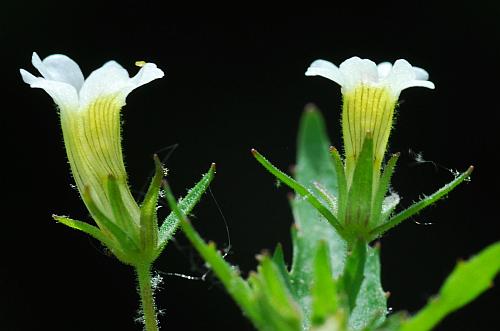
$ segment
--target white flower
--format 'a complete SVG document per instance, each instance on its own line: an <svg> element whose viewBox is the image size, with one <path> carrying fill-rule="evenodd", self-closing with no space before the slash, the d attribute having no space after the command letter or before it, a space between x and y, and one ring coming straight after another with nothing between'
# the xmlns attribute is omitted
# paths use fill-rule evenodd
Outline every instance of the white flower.
<svg viewBox="0 0 500 331"><path fill-rule="evenodd" d="M399 59L393 65L387 61L377 65L371 60L352 57L341 63L339 67L325 60L316 60L308 68L305 75L310 76L321 76L329 79L339 84L342 88L343 101L342 124L344 143L346 174L350 185L356 164L368 133L373 142L374 188L377 184L379 173L386 150L388 141L392 126L394 112L400 92L406 88L419 86L434 89L434 84L428 80L429 76L425 70L413 66L405 60Z"/></svg>
<svg viewBox="0 0 500 331"><path fill-rule="evenodd" d="M121 224L126 230L137 229L140 223L140 210L131 193L127 183L127 176L124 164L120 137L121 129L120 112L128 94L136 88L164 76L164 72L152 63L141 63L142 67L134 77L129 77L128 71L114 61L108 62L93 72L85 79L77 63L68 57L60 54L50 55L42 61L37 54L33 52L32 63L43 77L37 77L22 69L20 71L23 81L32 87L44 89L53 99L60 109L61 123L67 155L75 181L84 201L101 228L105 228L99 215L95 213L97 209L116 224ZM118 216L112 202L117 200L117 195L126 212ZM112 191L115 181L117 189Z"/></svg>
<svg viewBox="0 0 500 331"><path fill-rule="evenodd" d="M424 87L434 89L434 84L428 80L429 76L425 70L417 67L414 67L404 59L397 60L393 65L388 62L384 62L377 65L372 61L367 59L362 59L358 57L352 57L341 63L339 67L325 60L315 60L306 71L305 75L310 76L321 76L329 79L339 84L345 92L350 91L361 85L367 85L375 87L386 87L392 92L393 96L397 98L402 90L411 87Z"/></svg>
<svg viewBox="0 0 500 331"><path fill-rule="evenodd" d="M118 101L123 107L126 98L129 93L136 88L164 76L164 72L153 63L146 63L134 77L130 78L128 72L120 65L114 61L109 61L100 68L92 72L87 79L85 79L80 68L77 63L65 55L57 54L51 55L47 57L42 61L35 51L32 56L32 64L40 73L44 77L37 77L23 69L19 69L24 82L35 88L40 88L46 91L54 100L61 110L68 110L81 111L87 109L89 105L97 99L110 96L116 96Z"/></svg>

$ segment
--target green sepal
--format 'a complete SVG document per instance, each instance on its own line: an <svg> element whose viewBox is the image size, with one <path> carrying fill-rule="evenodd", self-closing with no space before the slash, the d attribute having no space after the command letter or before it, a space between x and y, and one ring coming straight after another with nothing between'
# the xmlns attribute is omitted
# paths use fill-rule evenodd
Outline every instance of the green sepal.
<svg viewBox="0 0 500 331"><path fill-rule="evenodd" d="M142 244L138 235L137 226L132 218L130 213L124 203L121 192L120 188L120 184L117 179L113 175L109 175L107 179L107 192L109 196L109 200L111 208L113 215L113 219L121 229L127 233L129 237L133 239L136 244L143 250Z"/></svg>
<svg viewBox="0 0 500 331"><path fill-rule="evenodd" d="M129 263L125 257L119 246L110 238L103 233L99 228L88 223L72 219L64 216L52 215L53 219L71 228L79 230L89 235L95 239L99 240L102 244L112 251L119 260L124 262Z"/></svg>
<svg viewBox="0 0 500 331"><path fill-rule="evenodd" d="M425 331L430 330L449 314L469 303L493 285L493 281L500 270L500 240L487 247L471 259L465 262L459 262L455 268L445 281L437 296L431 300L427 305L414 316L404 323L400 331Z"/></svg>
<svg viewBox="0 0 500 331"><path fill-rule="evenodd" d="M469 178L474 168L471 165L468 169L452 181L431 195L426 197L408 208L389 219L387 222L381 225L370 231L370 240L374 240L390 229L394 227L403 221L416 214L428 206L434 203L443 197L451 191L457 186L465 180Z"/></svg>
<svg viewBox="0 0 500 331"><path fill-rule="evenodd" d="M213 163L209 170L195 186L189 190L186 196L178 201L176 204L183 215L189 214L198 202L209 186L214 177L216 170L215 162ZM160 227L159 231L157 251L156 255L158 256L175 233L181 221L173 210L164 221Z"/></svg>
<svg viewBox="0 0 500 331"><path fill-rule="evenodd" d="M311 290L312 302L312 307L311 322L312 326L319 326L324 324L328 318L333 316L337 312L338 306L337 289L337 285L332 273L329 250L326 242L320 242L318 245L316 254L314 260L314 274L313 285Z"/></svg>
<svg viewBox="0 0 500 331"><path fill-rule="evenodd" d="M103 213L101 211L96 205L90 193L90 189L87 185L82 192L83 197L88 209L92 215L94 219L104 233L109 232L116 240L120 244L120 249L126 257L127 261L126 263L131 263L137 256L140 251L139 247L132 237L131 237L118 226Z"/></svg>
<svg viewBox="0 0 500 331"><path fill-rule="evenodd" d="M338 151L335 147L331 146L330 148L330 152L335 170L337 174L338 196L338 219L342 225L345 221L345 215L346 211L348 194L347 183L344 166L342 160Z"/></svg>
<svg viewBox="0 0 500 331"><path fill-rule="evenodd" d="M157 208L159 193L160 195L161 184L163 177L163 167L157 155L154 155L155 173L151 181L149 188L140 207L140 234L141 244L148 255L156 252L158 241L158 233Z"/></svg>
<svg viewBox="0 0 500 331"><path fill-rule="evenodd" d="M79 230L89 235L95 239L99 240L103 244L109 248L113 248L115 245L112 240L108 237L97 227L82 221L72 219L68 217L64 216L52 215L53 219L71 228Z"/></svg>
<svg viewBox="0 0 500 331"><path fill-rule="evenodd" d="M340 283L343 291L346 295L348 308L351 312L354 309L356 302L364 277L364 271L366 260L367 243L361 240L357 240L352 246L352 250L347 255L345 267Z"/></svg>
<svg viewBox="0 0 500 331"><path fill-rule="evenodd" d="M331 211L325 206L323 204L312 192L289 176L281 171L273 165L255 149L252 149L252 153L258 162L279 180L294 190L298 194L307 200L317 211L323 215L339 234L344 234L343 228Z"/></svg>
<svg viewBox="0 0 500 331"><path fill-rule="evenodd" d="M398 153L392 155L385 167L379 182L378 187L373 200L372 210L370 219L369 223L369 227L372 228L378 226L382 217L382 208L385 196L389 189L391 178L396 164L400 154Z"/></svg>
<svg viewBox="0 0 500 331"><path fill-rule="evenodd" d="M371 134L366 134L361 151L356 163L354 171L351 185L349 189L346 212L345 221L344 225L349 237L349 241L355 240L359 238L366 239L369 231L368 225L370 217L373 185L373 140Z"/></svg>

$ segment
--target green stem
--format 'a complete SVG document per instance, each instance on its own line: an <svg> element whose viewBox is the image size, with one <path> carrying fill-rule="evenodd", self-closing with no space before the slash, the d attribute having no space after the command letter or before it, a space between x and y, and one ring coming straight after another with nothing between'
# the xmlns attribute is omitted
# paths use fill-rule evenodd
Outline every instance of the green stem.
<svg viewBox="0 0 500 331"><path fill-rule="evenodd" d="M136 270L138 278L139 285L139 289L141 300L141 306L144 317L144 322L146 331L157 331L159 330L157 321L154 301L152 289L151 268L150 264L136 266Z"/></svg>

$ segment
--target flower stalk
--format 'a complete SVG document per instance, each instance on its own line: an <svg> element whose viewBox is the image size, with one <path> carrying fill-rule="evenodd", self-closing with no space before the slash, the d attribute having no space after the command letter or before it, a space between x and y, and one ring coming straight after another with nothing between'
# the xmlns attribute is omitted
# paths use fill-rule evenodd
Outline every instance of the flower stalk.
<svg viewBox="0 0 500 331"><path fill-rule="evenodd" d="M151 264L145 264L136 266L136 270L139 286L139 290L141 301L141 305L144 321L146 331L157 331L159 330L153 293L152 287L151 268Z"/></svg>

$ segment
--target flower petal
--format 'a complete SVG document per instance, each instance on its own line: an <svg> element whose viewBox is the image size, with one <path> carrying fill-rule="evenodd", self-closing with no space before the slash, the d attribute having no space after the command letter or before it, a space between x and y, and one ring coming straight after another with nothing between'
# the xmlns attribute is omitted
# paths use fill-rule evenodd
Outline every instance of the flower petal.
<svg viewBox="0 0 500 331"><path fill-rule="evenodd" d="M115 61L109 61L100 68L93 71L85 81L80 92L80 109L85 108L90 103L99 98L113 95L120 94L123 89L128 86L130 78L126 69L125 69Z"/></svg>
<svg viewBox="0 0 500 331"><path fill-rule="evenodd" d="M392 69L392 63L388 62L383 62L379 64L378 63L377 68L379 80L382 79L383 79L389 75Z"/></svg>
<svg viewBox="0 0 500 331"><path fill-rule="evenodd" d="M60 109L64 111L69 109L69 111L78 109L78 96L77 92L73 86L68 83L50 80L43 78L35 76L23 69L20 69L20 73L24 82L28 84L33 88L40 88L46 91L53 99Z"/></svg>
<svg viewBox="0 0 500 331"><path fill-rule="evenodd" d="M427 71L421 68L417 67L413 67L414 73L415 71L416 79L418 80L422 80L426 81L429 79L429 75Z"/></svg>
<svg viewBox="0 0 500 331"><path fill-rule="evenodd" d="M126 69L114 61L109 61L100 68L92 72L88 78L86 79L80 92L80 109L86 108L88 104L101 97L114 96L121 98L120 102L124 104L127 96L132 90L155 79L163 77L163 72L152 63L148 63L143 66L136 76L130 78Z"/></svg>
<svg viewBox="0 0 500 331"><path fill-rule="evenodd" d="M391 74L387 77L386 81L391 89L398 95L403 90L410 87L424 87L434 89L435 87L433 83L424 79L428 77L428 73L424 70L420 68L416 67L412 67L406 60L400 59L395 62Z"/></svg>
<svg viewBox="0 0 500 331"><path fill-rule="evenodd" d="M148 83L156 79L162 78L164 76L164 72L161 69L157 68L156 64L152 63L145 63L141 68L137 74L129 80L135 86L129 91L126 93L128 94L134 89L138 87Z"/></svg>
<svg viewBox="0 0 500 331"><path fill-rule="evenodd" d="M401 85L401 90L412 87L425 87L431 89L435 89L435 86L433 82L424 80L413 80Z"/></svg>
<svg viewBox="0 0 500 331"><path fill-rule="evenodd" d="M400 93L404 88L409 87L409 83L414 81L416 77L415 70L414 72L413 68L410 63L402 59L398 59L394 64L391 71L387 77L383 81L385 85L392 90L393 94L398 97Z"/></svg>
<svg viewBox="0 0 500 331"><path fill-rule="evenodd" d="M345 78L337 66L332 63L331 62L319 59L320 60L316 60L310 65L305 74L307 76L321 76L331 80L335 82L341 86L343 86L345 82Z"/></svg>
<svg viewBox="0 0 500 331"><path fill-rule="evenodd" d="M78 92L82 86L84 81L84 77L80 68L77 63L70 58L64 55L58 54L51 55L47 57L42 61L35 51L32 56L32 62L35 68L41 73L43 77L49 80L66 83L72 85Z"/></svg>
<svg viewBox="0 0 500 331"><path fill-rule="evenodd" d="M344 61L339 67L345 78L345 83L343 87L347 90L352 89L359 85L364 83L371 84L378 84L378 72L376 64L372 61L367 59L361 59L358 57L353 57Z"/></svg>

